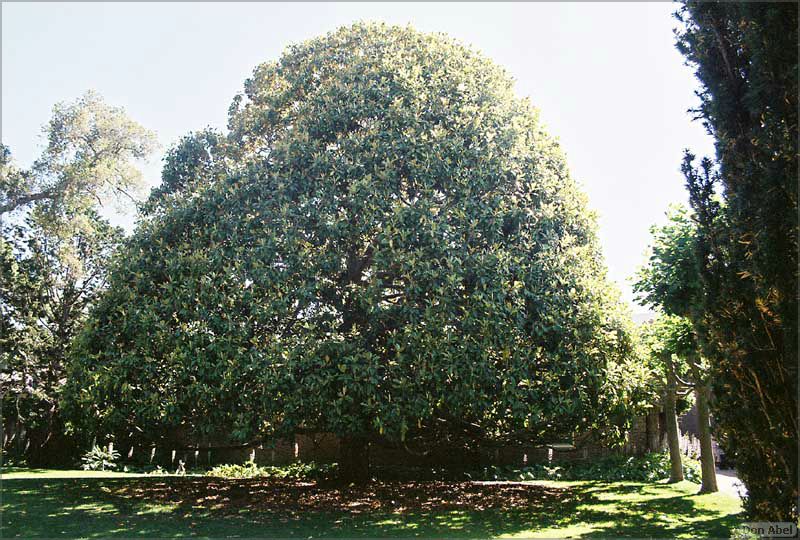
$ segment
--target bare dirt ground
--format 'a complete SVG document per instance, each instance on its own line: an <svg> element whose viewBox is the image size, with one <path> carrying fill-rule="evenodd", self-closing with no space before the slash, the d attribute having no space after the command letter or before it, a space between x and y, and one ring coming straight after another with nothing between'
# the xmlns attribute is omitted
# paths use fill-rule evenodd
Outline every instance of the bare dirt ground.
<svg viewBox="0 0 800 540"><path fill-rule="evenodd" d="M361 486L340 486L288 480L264 479L242 480L185 479L177 481L172 477L168 482L149 480L115 486L111 495L148 499L189 508L199 509L236 511L241 508L258 509L275 512L330 511L354 514L359 512L380 510L393 512L467 509L471 511L498 508L509 508L541 504L546 501L551 504L555 500L566 502L575 496L569 489L522 483L428 482L374 482Z"/></svg>

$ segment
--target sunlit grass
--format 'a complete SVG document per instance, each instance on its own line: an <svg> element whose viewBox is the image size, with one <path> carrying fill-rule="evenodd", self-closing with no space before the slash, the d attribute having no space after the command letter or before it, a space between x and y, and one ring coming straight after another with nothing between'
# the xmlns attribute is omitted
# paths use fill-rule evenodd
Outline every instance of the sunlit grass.
<svg viewBox="0 0 800 540"><path fill-rule="evenodd" d="M217 480L217 485L228 498L215 497L219 492L197 493L207 479L179 479L175 477L147 477L117 473L92 474L82 471L38 471L27 474L17 471L3 476L2 511L3 537L174 537L178 536L311 537L595 537L725 537L742 521L740 501L725 494L697 495L698 485L687 482L672 485L623 482L529 482L523 487L543 494L528 505L474 509L417 508L368 510L357 512L293 509L252 505L252 498L236 498L256 489L269 489L270 484L232 484ZM181 485L179 500L166 500L158 494Z"/></svg>

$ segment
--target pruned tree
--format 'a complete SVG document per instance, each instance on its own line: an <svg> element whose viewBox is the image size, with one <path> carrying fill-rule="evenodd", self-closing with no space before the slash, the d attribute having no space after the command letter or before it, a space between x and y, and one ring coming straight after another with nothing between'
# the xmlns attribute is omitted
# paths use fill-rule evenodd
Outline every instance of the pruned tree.
<svg viewBox="0 0 800 540"><path fill-rule="evenodd" d="M680 434L678 422L678 416L682 409L677 405L681 403L686 407L683 412L691 406L690 395L693 391L697 408L699 437L701 448L701 470L702 482L700 493L718 492L716 480L715 464L711 442L708 408L707 383L704 365L699 352L699 347L691 321L683 317L662 314L644 326L644 342L648 358L648 364L654 375L653 388L660 399L660 403L664 410L671 467L669 482L678 482L684 479L680 445Z"/></svg>
<svg viewBox="0 0 800 540"><path fill-rule="evenodd" d="M667 214L668 222L664 225L650 228L653 238L648 261L638 272L634 290L642 304L657 309L668 316L660 319L655 343L666 350L669 357L663 360L668 363L681 362L686 368L684 386L694 390L698 416L698 432L701 447L702 493L717 491L715 459L713 455L709 406L710 368L708 358L716 354L715 349L708 343L707 330L703 322L703 291L699 271L697 252L699 245L697 227L685 207L673 206ZM667 366L668 381L675 382L680 378L673 367Z"/></svg>

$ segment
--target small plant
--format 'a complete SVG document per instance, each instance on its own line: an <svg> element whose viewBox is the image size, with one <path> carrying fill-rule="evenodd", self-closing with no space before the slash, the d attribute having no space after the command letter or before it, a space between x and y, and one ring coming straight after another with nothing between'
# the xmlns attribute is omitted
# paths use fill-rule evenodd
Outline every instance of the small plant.
<svg viewBox="0 0 800 540"><path fill-rule="evenodd" d="M317 464L313 462L305 463L294 463L283 466L260 466L251 460L243 464L229 464L216 466L207 472L206 476L240 479L253 478L268 478L291 479L297 480L302 479L316 479L326 476L331 473L336 464Z"/></svg>
<svg viewBox="0 0 800 540"><path fill-rule="evenodd" d="M96 445L84 455L82 459L84 463L82 467L85 470L99 471L112 470L117 466L116 461L121 455L110 446L106 447L100 447Z"/></svg>

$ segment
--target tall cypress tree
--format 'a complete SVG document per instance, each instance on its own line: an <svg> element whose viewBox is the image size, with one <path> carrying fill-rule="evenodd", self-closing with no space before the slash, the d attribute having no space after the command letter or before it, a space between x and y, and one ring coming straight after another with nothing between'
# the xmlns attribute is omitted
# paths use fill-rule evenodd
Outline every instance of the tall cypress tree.
<svg viewBox="0 0 800 540"><path fill-rule="evenodd" d="M716 164L706 159L695 169L692 155L687 152L683 168L701 234L697 248L704 288L702 324L708 329L706 345L714 350L714 412L724 447L736 456L736 467L748 490L747 509L755 519L792 520L797 518L798 477L797 374L798 317L797 304L797 181L798 7L796 3L711 3L686 1L675 15L683 24L676 43L701 82L701 106L695 111L716 141Z"/></svg>

